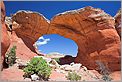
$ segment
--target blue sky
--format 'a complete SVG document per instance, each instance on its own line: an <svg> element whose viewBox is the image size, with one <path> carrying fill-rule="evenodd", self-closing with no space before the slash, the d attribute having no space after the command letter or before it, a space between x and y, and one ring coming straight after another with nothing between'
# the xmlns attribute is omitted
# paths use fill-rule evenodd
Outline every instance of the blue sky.
<svg viewBox="0 0 122 82"><path fill-rule="evenodd" d="M53 16L59 13L66 12L64 11L77 9L87 6L91 6L96 8L100 8L112 16L114 16L117 12L120 9L121 5L120 1L69 1L71 2L67 1L61 1L63 2L57 1L50 2L48 1L34 1L36 2L32 1L3 1L5 2L6 10L6 15L9 16L11 15L9 14L13 14L15 13L19 10L27 10L34 11L38 12L42 14L48 19L50 20ZM59 35L53 34L51 35L46 35L42 36L44 37L37 41L42 42L42 45L41 43L39 47L38 45L38 47L41 52L46 54L50 52L58 52L66 54L73 54L71 55L76 56L77 52L77 44L73 41L69 39L67 39ZM47 40L46 42L45 40L46 40ZM44 44L44 40L45 42Z"/></svg>

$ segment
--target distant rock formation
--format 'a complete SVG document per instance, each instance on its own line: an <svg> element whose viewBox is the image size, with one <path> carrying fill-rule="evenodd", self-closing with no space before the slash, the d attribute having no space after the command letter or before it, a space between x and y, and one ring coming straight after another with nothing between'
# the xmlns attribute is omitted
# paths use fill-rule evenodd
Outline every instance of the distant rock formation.
<svg viewBox="0 0 122 82"><path fill-rule="evenodd" d="M73 62L74 62L75 59L76 58L69 55L66 55L66 56L59 58L59 62L60 60L59 64L64 65L65 64L69 64Z"/></svg>
<svg viewBox="0 0 122 82"><path fill-rule="evenodd" d="M33 44L37 41L39 37L45 34L58 34L65 37L73 40L77 43L78 47L78 52L77 56L74 61L77 63L80 63L87 67L89 69L95 69L99 66L96 65L96 61L99 61L106 64L111 71L120 70L121 66L120 65L121 61L120 52L120 38L115 28L115 22L114 18L109 15L102 10L91 7L86 7L81 9L70 11L68 11L57 15L53 17L54 18L50 21L47 20L44 16L40 14L35 12L25 11L20 11L16 13L12 16L12 30L15 31L15 32L19 38L21 38L26 46L27 47L33 52L35 52L35 49L33 48ZM27 53L30 55L32 54Z"/></svg>
<svg viewBox="0 0 122 82"><path fill-rule="evenodd" d="M65 56L66 55L56 52L52 52L47 54L44 56L51 58L60 58Z"/></svg>

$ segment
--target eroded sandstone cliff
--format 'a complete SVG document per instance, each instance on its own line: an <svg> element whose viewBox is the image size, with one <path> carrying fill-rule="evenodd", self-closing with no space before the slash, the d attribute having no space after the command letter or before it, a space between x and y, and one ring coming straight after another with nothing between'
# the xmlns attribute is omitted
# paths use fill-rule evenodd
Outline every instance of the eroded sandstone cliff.
<svg viewBox="0 0 122 82"><path fill-rule="evenodd" d="M120 38L115 28L115 22L114 18L109 15L102 10L91 7L86 7L81 9L70 11L68 11L57 15L53 17L53 18L50 22L45 19L44 16L38 13L27 11L20 11L13 15L12 20L13 20L12 31L13 29L16 33L18 37L22 38L22 39L29 48L33 51L31 48L35 41L41 36L45 34L58 34L67 38L69 38L73 40L77 43L78 47L78 52L75 62L79 62L86 66L87 68L91 69L95 69L98 67L96 62L101 62L105 64L111 71L120 70L120 61L121 63L120 56Z"/></svg>

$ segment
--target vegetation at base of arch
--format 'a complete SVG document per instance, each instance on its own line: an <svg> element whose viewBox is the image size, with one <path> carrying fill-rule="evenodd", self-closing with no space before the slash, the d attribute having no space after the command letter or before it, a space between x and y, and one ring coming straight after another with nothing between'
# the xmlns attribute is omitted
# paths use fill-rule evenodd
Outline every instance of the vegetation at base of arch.
<svg viewBox="0 0 122 82"><path fill-rule="evenodd" d="M97 59L96 63L99 67L100 74L102 74L102 75L101 79L105 81L105 82L109 82L113 80L110 76L110 71L108 67L107 66L107 62L105 65L105 62L99 61Z"/></svg>
<svg viewBox="0 0 122 82"><path fill-rule="evenodd" d="M28 78L33 74L37 74L40 78L41 79L45 80L46 82L48 80L51 73L51 69L45 60L41 57L35 57L31 59L30 62L26 65L28 66L24 68L23 71L25 72L24 77L28 77Z"/></svg>
<svg viewBox="0 0 122 82"><path fill-rule="evenodd" d="M13 66L14 63L15 65L16 57L16 46L14 46L9 50L11 51L8 51L5 57L5 61L9 66Z"/></svg>
<svg viewBox="0 0 122 82"><path fill-rule="evenodd" d="M72 72L68 72L68 76L67 74L66 78L71 81L76 81L81 80L81 76L79 75L74 71Z"/></svg>

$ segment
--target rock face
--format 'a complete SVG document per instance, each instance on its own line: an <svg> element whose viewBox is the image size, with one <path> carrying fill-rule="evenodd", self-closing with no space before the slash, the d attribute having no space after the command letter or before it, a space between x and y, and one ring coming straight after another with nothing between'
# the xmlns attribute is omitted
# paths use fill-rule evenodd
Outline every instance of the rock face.
<svg viewBox="0 0 122 82"><path fill-rule="evenodd" d="M2 29L0 29L1 33L2 31L1 44L1 53L2 53L1 57L0 64L2 64L4 60L5 54L7 50L8 49L10 44L10 40L8 35L7 30L5 23L5 16L6 16L4 3L2 1L0 2L1 12L1 19Z"/></svg>
<svg viewBox="0 0 122 82"><path fill-rule="evenodd" d="M18 12L12 17L13 21L14 21L20 25L17 27L16 26L14 23L12 29L15 29L15 31L18 37L22 38L22 39L29 48L31 48L30 45L32 46L35 42L36 40L37 42L38 38L44 34L46 34L48 30L49 26L49 24L41 14L30 12L32 11L22 11ZM32 51L34 50L32 49L31 49Z"/></svg>
<svg viewBox="0 0 122 82"><path fill-rule="evenodd" d="M13 21L14 22L18 24L18 26L17 26L13 24L13 25L12 29L15 30L16 33L18 37L22 38L22 39L29 48L31 48L30 45L32 46L37 39L41 36L45 34L58 34L65 37L73 40L77 43L78 47L78 52L77 56L74 61L77 63L81 63L89 69L95 69L98 67L96 63L96 61L98 61L104 63L111 71L120 70L120 38L115 28L115 23L114 18L110 16L103 11L99 9L96 9L92 7L86 7L81 9L70 11L68 11L64 13L59 14L53 17L53 18L50 23L43 17L43 15L34 12L24 11L20 11L13 15L12 19Z"/></svg>
<svg viewBox="0 0 122 82"><path fill-rule="evenodd" d="M16 51L16 55L19 59L27 61L34 57L35 56L37 56L37 54L31 51L26 45L21 38L18 37L14 31L12 32L8 32L11 42L10 46L8 50L15 45L17 47Z"/></svg>
<svg viewBox="0 0 122 82"><path fill-rule="evenodd" d="M115 16L115 26L118 33L121 38L121 10L119 10L117 14Z"/></svg>
<svg viewBox="0 0 122 82"><path fill-rule="evenodd" d="M14 25L17 26L19 25L15 22L12 22L12 21L11 17L6 17L5 20L5 24L6 22L8 32L11 42L10 46L8 50L10 50L11 47L16 46L17 47L16 52L16 56L20 59L26 61L27 61L34 57L35 56L37 56L37 52L36 54L35 49L32 44L28 43L30 42L27 43L27 41L28 41L30 40L26 40L29 38L24 38L24 41L23 39L18 37L16 33L13 31L12 32L12 27L14 27Z"/></svg>
<svg viewBox="0 0 122 82"><path fill-rule="evenodd" d="M32 51L36 53L37 53L33 45L38 38L44 34L46 34L46 33L48 29L49 25L45 19L41 14L34 13L30 11L25 11L27 12L21 11L23 12L19 12L15 15L17 15L17 17L15 16L14 15L13 20L17 20L18 21L14 21L12 25L12 28L15 29L17 35L20 39L21 37L23 41L28 48ZM20 29L16 29L17 28L22 28ZM41 30L41 32L38 31ZM19 27L18 25L19 22Z"/></svg>
<svg viewBox="0 0 122 82"><path fill-rule="evenodd" d="M59 34L67 38L69 38L73 40L77 43L79 49L78 50L78 54L75 60L75 62L79 62L86 66L90 69L93 69L97 67L96 62L96 60L100 60L99 61L104 63L108 63L109 69L113 70L117 70L121 68L117 66L120 66L120 42L119 38L120 39L115 29L114 24L114 19L110 16L106 14L106 13L99 9L95 9L91 7L87 7L82 9L68 12L61 14L58 15L54 17L51 21L50 27L48 33L54 33ZM111 67L116 67L115 66L118 68L113 68Z"/></svg>

